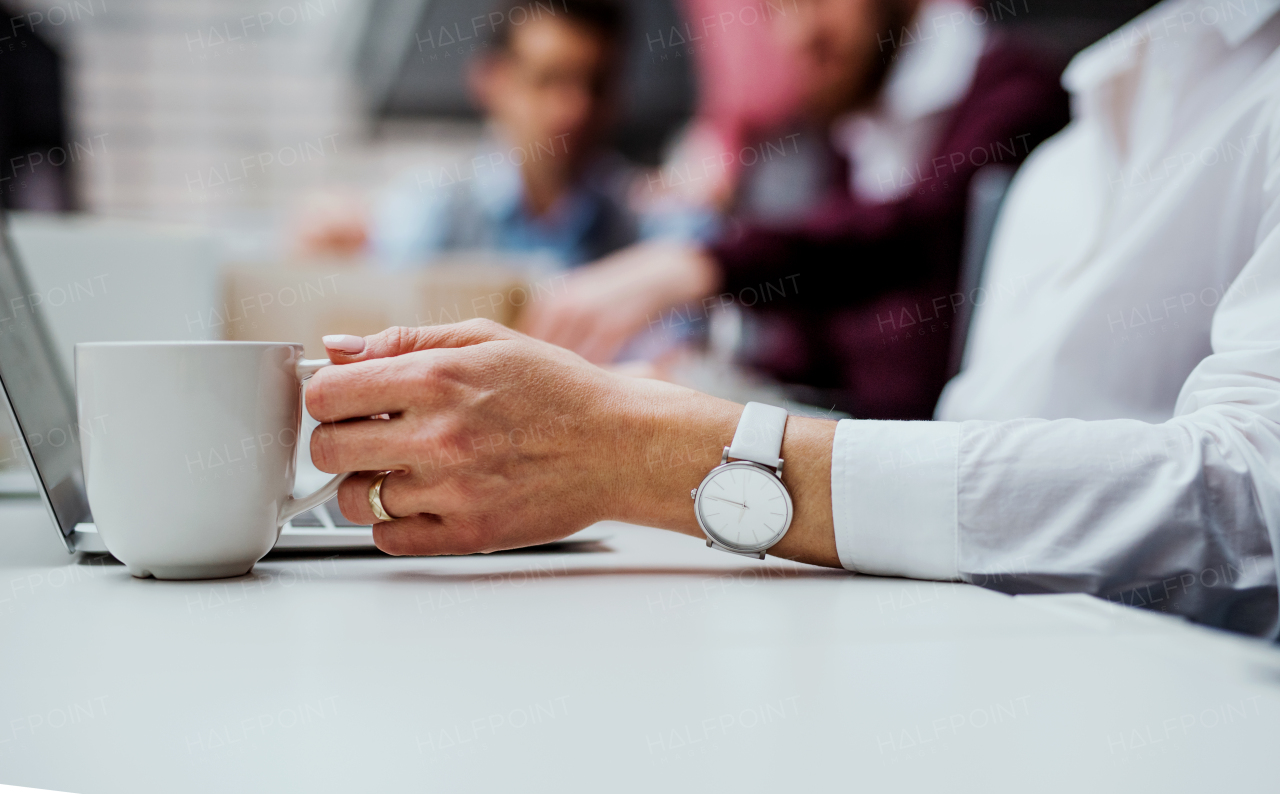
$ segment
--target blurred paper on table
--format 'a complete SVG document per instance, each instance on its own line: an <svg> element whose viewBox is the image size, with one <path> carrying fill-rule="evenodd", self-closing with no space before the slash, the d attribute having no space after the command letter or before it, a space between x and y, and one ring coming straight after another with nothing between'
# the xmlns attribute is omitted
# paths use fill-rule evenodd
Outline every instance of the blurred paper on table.
<svg viewBox="0 0 1280 794"><path fill-rule="evenodd" d="M209 324L221 327L223 339L299 342L305 345L308 357L324 357L323 334L369 335L393 326L439 325L481 317L511 326L521 306L536 298L537 284L531 283L528 269L515 261L484 255L457 255L435 261L431 266L415 272L389 272L338 260L285 265L239 265L227 268L225 279L225 301L222 307L210 310ZM543 292L555 287L554 280L543 285Z"/></svg>

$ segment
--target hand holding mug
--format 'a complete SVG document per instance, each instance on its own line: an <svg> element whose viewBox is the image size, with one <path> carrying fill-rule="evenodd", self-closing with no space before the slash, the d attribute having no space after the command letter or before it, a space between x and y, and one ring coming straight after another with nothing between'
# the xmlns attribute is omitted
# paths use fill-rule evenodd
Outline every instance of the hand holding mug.
<svg viewBox="0 0 1280 794"><path fill-rule="evenodd" d="M312 434L312 461L324 471L357 471L338 489L342 513L354 521L374 524L374 540L380 549L398 555L464 554L521 547L560 539L597 521L611 519L668 529L701 538L689 493L720 460L722 448L733 437L743 406L664 382L630 377L594 366L575 354L482 319L454 325L390 329L371 337L326 337L333 366L318 372L307 390L307 408L323 424ZM782 448L796 510L790 532L770 553L838 568L830 508L831 449L835 422L792 416ZM379 522L370 505L370 485L384 471L380 503L394 519Z"/></svg>
<svg viewBox="0 0 1280 794"><path fill-rule="evenodd" d="M317 374L307 392L307 408L322 424L311 436L312 461L323 471L358 471L338 490L342 513L354 521L373 523L377 547L394 554L459 554L519 547L556 540L602 519L661 521L650 508L671 496L662 473L647 457L660 425L683 406L697 405L709 424L721 423L731 436L740 406L668 384L629 378L593 366L575 354L480 319L455 325L417 328L394 328L367 339L327 339L335 366ZM381 503L394 521L378 522L369 503L369 488L379 472L391 471L381 486Z"/></svg>

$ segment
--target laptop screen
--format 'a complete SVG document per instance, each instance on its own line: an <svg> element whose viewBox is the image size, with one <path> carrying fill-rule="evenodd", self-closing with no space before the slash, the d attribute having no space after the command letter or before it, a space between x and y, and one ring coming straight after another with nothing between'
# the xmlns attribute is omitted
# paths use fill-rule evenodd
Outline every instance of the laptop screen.
<svg viewBox="0 0 1280 794"><path fill-rule="evenodd" d="M70 550L75 524L89 520L82 474L78 426L73 392L59 368L40 307L44 297L31 289L17 261L7 228L7 219L0 215L0 380L18 436L7 449L0 451L0 459L22 459L28 455L48 506ZM93 417L85 420L92 426Z"/></svg>

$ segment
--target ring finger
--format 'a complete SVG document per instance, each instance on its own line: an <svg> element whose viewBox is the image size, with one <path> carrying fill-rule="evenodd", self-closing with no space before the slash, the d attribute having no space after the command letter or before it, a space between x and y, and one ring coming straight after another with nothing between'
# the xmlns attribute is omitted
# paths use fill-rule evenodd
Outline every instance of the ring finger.
<svg viewBox="0 0 1280 794"><path fill-rule="evenodd" d="M396 519L433 512L421 497L425 489L415 486L412 476L403 472L394 471L385 477L380 488L380 501L385 512ZM374 513L371 503L371 487L381 472L357 472L342 482L338 492L338 503L343 515L351 521L364 525L373 525L383 522Z"/></svg>

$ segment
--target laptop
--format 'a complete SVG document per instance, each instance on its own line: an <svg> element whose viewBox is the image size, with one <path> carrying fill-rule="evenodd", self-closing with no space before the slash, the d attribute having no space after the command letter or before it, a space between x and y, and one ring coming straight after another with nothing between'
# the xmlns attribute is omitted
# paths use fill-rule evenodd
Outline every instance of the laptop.
<svg viewBox="0 0 1280 794"><path fill-rule="evenodd" d="M25 458L40 497L69 552L107 552L93 521L84 483L74 389L63 365L45 307L45 293L34 287L21 265L10 237L7 217L0 211L0 391L17 437L9 456ZM273 550L358 550L375 548L370 526L357 525L342 516L335 499L286 523ZM565 540L537 548L583 550L609 537L593 526ZM304 491L310 483L304 481L297 486Z"/></svg>

